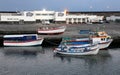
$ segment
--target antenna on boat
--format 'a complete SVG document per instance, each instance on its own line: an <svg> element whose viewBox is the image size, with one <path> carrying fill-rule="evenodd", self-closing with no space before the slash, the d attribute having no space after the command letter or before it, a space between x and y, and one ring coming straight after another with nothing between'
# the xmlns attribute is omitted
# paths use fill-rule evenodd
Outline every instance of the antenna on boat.
<svg viewBox="0 0 120 75"><path fill-rule="evenodd" d="M105 29L105 25L102 26L103 32Z"/></svg>
<svg viewBox="0 0 120 75"><path fill-rule="evenodd" d="M98 26L96 31L97 33L100 29Z"/></svg>

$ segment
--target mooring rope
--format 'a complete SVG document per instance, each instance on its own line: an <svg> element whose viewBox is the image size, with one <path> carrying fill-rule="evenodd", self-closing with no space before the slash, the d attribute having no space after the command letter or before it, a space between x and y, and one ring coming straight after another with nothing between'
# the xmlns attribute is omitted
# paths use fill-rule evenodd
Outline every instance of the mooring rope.
<svg viewBox="0 0 120 75"><path fill-rule="evenodd" d="M54 45L59 45L59 44L49 41L45 40L47 42Z"/></svg>

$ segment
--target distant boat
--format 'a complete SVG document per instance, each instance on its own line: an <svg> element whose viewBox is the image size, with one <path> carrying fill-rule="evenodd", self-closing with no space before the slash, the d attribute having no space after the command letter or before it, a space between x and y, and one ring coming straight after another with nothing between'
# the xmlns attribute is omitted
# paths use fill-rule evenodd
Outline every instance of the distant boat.
<svg viewBox="0 0 120 75"><path fill-rule="evenodd" d="M80 30L80 32L78 33L83 34L90 34L91 32L91 30Z"/></svg>
<svg viewBox="0 0 120 75"><path fill-rule="evenodd" d="M41 45L43 41L43 38L38 38L38 35L36 34L22 34L24 35L20 34L22 35L5 35L4 38L4 43L3 41L4 46L32 46Z"/></svg>
<svg viewBox="0 0 120 75"><path fill-rule="evenodd" d="M62 46L64 45L57 47L59 48L55 48L54 53L68 55L95 55L99 52L99 48L98 44L94 45L84 46L78 47L74 47Z"/></svg>
<svg viewBox="0 0 120 75"><path fill-rule="evenodd" d="M63 33L66 29L66 26L60 26L58 27L41 27L38 29L38 33L41 34L59 34Z"/></svg>
<svg viewBox="0 0 120 75"><path fill-rule="evenodd" d="M99 48L102 49L106 48L110 45L113 40L111 37L112 36L109 36L106 32L102 31L100 32L96 32L93 34L89 36L91 37L87 38L76 38L72 39L74 38L68 39L64 39L65 42L68 43L69 46L73 46L77 47L82 46L80 45L85 43L85 44L89 43L87 44L91 43L95 44L93 43L98 43L99 44Z"/></svg>

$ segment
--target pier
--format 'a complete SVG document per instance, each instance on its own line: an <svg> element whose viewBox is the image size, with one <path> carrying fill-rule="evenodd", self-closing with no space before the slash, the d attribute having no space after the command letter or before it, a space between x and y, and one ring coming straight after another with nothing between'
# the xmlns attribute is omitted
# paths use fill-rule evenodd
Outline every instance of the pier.
<svg viewBox="0 0 120 75"><path fill-rule="evenodd" d="M0 24L0 30L1 38L3 35L16 34L37 34L37 29L42 26L58 26L63 25L67 26L67 27L66 31L62 34L56 35L42 35L38 34L40 38L41 37L45 38L45 39L43 43L44 46L48 44L57 45L58 45L63 37L87 37L88 35L79 34L80 30L91 30L98 31L96 30L101 31L106 31L114 40L110 46L111 47L119 47L120 41L120 27L119 23L112 23L96 24L57 24L43 25L39 23L35 24L37 23L33 24L20 24L22 25L18 24L19 25L15 24Z"/></svg>

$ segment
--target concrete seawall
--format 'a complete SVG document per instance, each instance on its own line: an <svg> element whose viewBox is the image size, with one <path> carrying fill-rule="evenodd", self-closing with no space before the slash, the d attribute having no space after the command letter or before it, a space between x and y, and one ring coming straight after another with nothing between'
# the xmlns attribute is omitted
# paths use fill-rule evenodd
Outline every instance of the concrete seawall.
<svg viewBox="0 0 120 75"><path fill-rule="evenodd" d="M96 31L96 30L100 31L104 30L105 31L110 35L111 35L114 40L112 43L113 44L114 44L114 45L119 47L120 43L120 24L111 23L109 24L68 24L70 25L62 24L54 24L48 25L34 24L30 24L16 25L12 25L8 24L10 25L4 24L0 24L0 32L1 36L5 35L14 34L33 34L37 33L37 29L42 26L55 26L66 25L67 27L66 31L62 34L58 35L40 35L39 33L39 37L41 37L45 38L45 42L49 43L47 42L53 43L53 45L57 45L58 42L58 45L62 37L88 37L88 35L80 35L79 32L81 30L92 30ZM112 45L109 47L113 47L113 45ZM46 43L42 44L45 45L45 44L47 45Z"/></svg>

